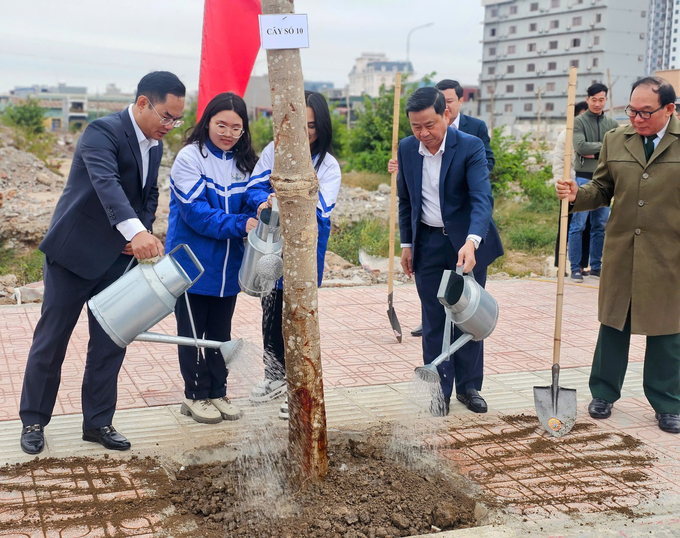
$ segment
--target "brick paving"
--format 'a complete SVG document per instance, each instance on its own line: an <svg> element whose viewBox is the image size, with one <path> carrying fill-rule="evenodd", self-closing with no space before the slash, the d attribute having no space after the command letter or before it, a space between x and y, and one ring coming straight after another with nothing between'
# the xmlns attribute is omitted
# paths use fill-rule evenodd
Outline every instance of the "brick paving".
<svg viewBox="0 0 680 538"><path fill-rule="evenodd" d="M616 528L612 518L657 515L668 533L680 529L680 522L668 517L680 512L680 439L660 431L642 391L643 337L633 336L629 370L621 399L609 420L596 422L587 416L587 378L597 335L597 282L589 278L584 286L567 283L564 302L561 385L579 390L579 418L572 432L560 440L547 436L538 424L533 407L533 385L548 385L553 346L555 282L540 280L490 281L487 288L499 303L501 313L497 329L485 343L485 394L491 411L486 415L472 415L459 402L452 402L451 416L439 421L429 418L427 397L413 392L413 368L421 363L420 339L411 337L409 331L419 323L419 302L414 285L395 287L395 307L405 335L402 344L396 343L386 317L386 287L322 288L319 293L323 369L329 427L357 427L385 421L400 423L429 423L424 430L412 429L416 442L428 444L489 495L503 504L516 523L543 525L587 516L598 531L588 535L605 536L597 522ZM171 445L179 439L198 439L207 431L242 435L256 417L275 416L279 401L252 409L245 400L252 386L262 378L260 301L241 295L233 322L233 336L247 340L245 351L230 373L227 393L245 408L246 420L214 426L199 425L177 413L183 390L174 346L136 342L130 346L119 379L118 423L140 454L148 453L160 439L148 439L148 424L155 424L162 443ZM18 448L18 405L25 359L40 306L0 307L0 446L4 451L0 463L29 460ZM80 390L87 336L86 318L83 314L74 334L62 372L62 382L54 419L47 431L48 447L44 456L101 455L101 447L79 441ZM152 536L157 521L149 520L119 523L115 530L126 536ZM0 523L17 514L17 496L0 494ZM107 536L107 529L70 529L67 524L58 536ZM55 503L55 499L23 498L28 504L22 518L41 513L40 503ZM52 536L49 532L27 527L28 531L0 536ZM166 318L155 330L174 334L174 321ZM640 533L646 532L650 523L639 520ZM76 476L74 486L64 486L64 491L78 491ZM132 486L121 493L140 495ZM271 423L272 428L286 428L281 421ZM484 536L513 535L499 531Z"/></svg>

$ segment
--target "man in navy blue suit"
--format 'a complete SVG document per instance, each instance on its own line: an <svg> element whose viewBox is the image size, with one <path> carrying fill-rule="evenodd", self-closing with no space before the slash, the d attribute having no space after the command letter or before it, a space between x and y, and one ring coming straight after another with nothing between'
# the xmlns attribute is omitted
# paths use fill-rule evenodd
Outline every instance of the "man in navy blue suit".
<svg viewBox="0 0 680 538"><path fill-rule="evenodd" d="M495 160L493 152L490 146L490 140L487 127L482 120L465 115L459 112L463 101L464 92L462 87L457 81L449 79L444 79L438 83L435 87L442 92L446 101L446 106L449 111L449 125L463 132L477 137L484 143L487 166L490 173L493 169L495 164Z"/></svg>
<svg viewBox="0 0 680 538"><path fill-rule="evenodd" d="M49 229L39 248L45 255L43 274L45 289L41 317L36 326L26 366L20 405L20 416L23 424L21 447L27 454L39 454L44 448L44 427L50 422L59 387L61 370L70 336L86 302L121 276L132 257L144 259L163 254L163 243L151 234L158 200L157 176L162 154L162 139L172 128L182 124L185 87L174 74L160 71L147 74L138 84L136 102L120 112L96 120L89 125L79 139L67 183L55 209ZM82 389L83 440L98 443L111 450L128 450L130 442L111 426L117 399L117 377L126 351L111 340L88 309L89 339Z"/></svg>
<svg viewBox="0 0 680 538"><path fill-rule="evenodd" d="M499 236L492 220L493 200L489 178L489 172L483 141L449 126L450 115L444 96L438 89L429 87L416 90L407 100L406 111L414 136L401 140L398 152L399 171L397 181L399 197L399 218L402 252L402 267L408 276L414 275L422 307L424 364L428 364L441 352L445 321L445 312L436 295L444 271L462 264L464 272L473 274L478 283L484 287L487 266L503 253ZM479 394L483 379L483 342L469 342L450 359L439 366L443 399L434 398L429 409L434 416L446 416L455 384L457 398L473 412L483 413L487 411L487 404ZM461 336L457 329L453 337Z"/></svg>

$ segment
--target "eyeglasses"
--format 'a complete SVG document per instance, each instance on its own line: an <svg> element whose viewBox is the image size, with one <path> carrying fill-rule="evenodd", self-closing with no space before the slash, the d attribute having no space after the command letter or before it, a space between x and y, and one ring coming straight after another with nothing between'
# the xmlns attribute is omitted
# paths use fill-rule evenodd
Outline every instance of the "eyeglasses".
<svg viewBox="0 0 680 538"><path fill-rule="evenodd" d="M216 129L216 133L220 136L230 136L233 138L240 138L244 133L244 129L241 127L230 127L220 123L213 123Z"/></svg>
<svg viewBox="0 0 680 538"><path fill-rule="evenodd" d="M170 125L174 128L179 127L184 124L184 120L177 120L173 118L165 118L160 115L149 100L149 105L156 114L160 120L160 124L165 126Z"/></svg>
<svg viewBox="0 0 680 538"><path fill-rule="evenodd" d="M629 118L633 119L637 116L644 120L650 119L652 115L658 111L662 110L666 106L662 106L657 109L653 111L640 111L632 109L629 104L624 111Z"/></svg>

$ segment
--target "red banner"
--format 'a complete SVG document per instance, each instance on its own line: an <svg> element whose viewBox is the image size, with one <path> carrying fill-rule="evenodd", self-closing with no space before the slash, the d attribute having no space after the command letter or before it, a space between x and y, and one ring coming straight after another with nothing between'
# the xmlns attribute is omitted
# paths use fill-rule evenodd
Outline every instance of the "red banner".
<svg viewBox="0 0 680 538"><path fill-rule="evenodd" d="M205 0L197 120L201 117L203 111L211 99L219 93L231 91L243 97L249 80L260 45L258 16L261 12L260 0Z"/></svg>

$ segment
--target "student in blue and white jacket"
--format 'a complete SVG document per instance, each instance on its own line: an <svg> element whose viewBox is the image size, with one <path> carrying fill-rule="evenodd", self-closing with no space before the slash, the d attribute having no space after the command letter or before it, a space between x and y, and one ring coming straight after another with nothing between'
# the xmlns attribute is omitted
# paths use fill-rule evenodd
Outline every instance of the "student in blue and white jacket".
<svg viewBox="0 0 680 538"><path fill-rule="evenodd" d="M186 242L204 267L204 273L189 290L190 313L184 298L177 300L175 311L178 335L192 337L191 316L195 325L197 337L220 341L231 340L231 321L239 291L238 274L244 251L244 237L256 226L255 211L248 208L244 198L257 157L251 145L246 106L243 100L235 93L222 93L212 99L186 141L186 145L178 154L171 170L171 202L166 246L168 250ZM198 422L209 423L238 419L242 413L226 396L227 368L218 350L204 349L201 356L195 347L178 346L181 373L185 382L185 396L181 408L182 414L193 417ZM191 265L181 249L177 254L183 268Z"/></svg>
<svg viewBox="0 0 680 538"><path fill-rule="evenodd" d="M317 205L318 238L317 253L318 286L321 286L326 250L331 228L330 215L335 206L341 182L341 171L338 162L331 153L332 137L332 126L330 114L326 100L320 93L306 91L305 96L307 107L307 123L312 160L317 174L319 185L319 201ZM283 302L282 281L279 281L271 295L262 299L263 313L262 325L264 349L265 379L253 388L250 399L257 402L270 401L286 392L284 345L282 331L282 306ZM248 195L251 207L258 208L263 202L267 202L272 189L269 179L273 168L274 160L274 143L272 142L264 149L252 174L249 186L256 190L249 190ZM281 408L279 417L288 418L287 401Z"/></svg>

